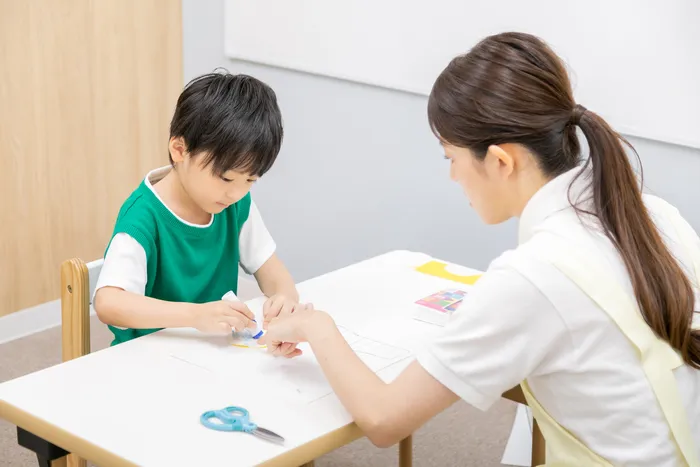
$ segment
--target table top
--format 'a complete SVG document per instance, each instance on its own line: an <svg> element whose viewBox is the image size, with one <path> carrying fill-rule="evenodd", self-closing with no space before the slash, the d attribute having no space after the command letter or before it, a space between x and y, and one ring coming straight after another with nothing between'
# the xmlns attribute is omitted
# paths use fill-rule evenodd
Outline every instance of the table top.
<svg viewBox="0 0 700 467"><path fill-rule="evenodd" d="M262 350L233 347L229 337L207 336L190 329L168 329L0 384L0 416L60 446L97 463L109 465L171 466L275 465L302 464L355 439L362 435L327 383L309 347L303 344L304 356L289 360L274 358ZM446 287L467 289L465 285L415 271L416 267L434 259L421 253L393 251L298 284L301 300L330 313L359 356L386 381L393 379L411 362L413 353L438 327L413 319L414 302ZM203 412L233 405L248 408L252 421L283 436L287 440L282 447L244 433L219 432L202 427L198 418ZM450 266L455 273L474 274L479 271ZM251 309L262 306L263 297L247 302Z"/></svg>

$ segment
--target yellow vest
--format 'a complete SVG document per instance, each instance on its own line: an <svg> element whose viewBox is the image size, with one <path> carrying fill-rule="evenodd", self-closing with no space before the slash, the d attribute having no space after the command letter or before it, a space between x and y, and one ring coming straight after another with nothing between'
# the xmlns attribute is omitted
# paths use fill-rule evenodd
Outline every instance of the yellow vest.
<svg viewBox="0 0 700 467"><path fill-rule="evenodd" d="M584 255L578 254L570 241L554 232L546 230L540 232L532 239L533 245L526 250L540 260L553 265L573 282L606 312L637 350L646 376L655 394L678 451L678 457L686 467L700 467L685 409L682 404L673 370L684 364L678 353L667 343L657 337L641 316L637 303L605 269L593 263ZM568 466L609 466L613 465L591 450L550 416L533 395L528 384L525 380L521 385L525 396L546 441L546 467ZM680 221L678 212L665 207L661 207L673 223L679 239L692 260L696 278L700 279L700 254L693 245L693 233ZM517 261L512 265L527 277L526 261Z"/></svg>

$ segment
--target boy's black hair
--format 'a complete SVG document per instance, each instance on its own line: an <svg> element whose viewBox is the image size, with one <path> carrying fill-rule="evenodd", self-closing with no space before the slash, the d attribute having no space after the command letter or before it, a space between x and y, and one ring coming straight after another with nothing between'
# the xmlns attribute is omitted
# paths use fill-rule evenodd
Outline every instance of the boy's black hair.
<svg viewBox="0 0 700 467"><path fill-rule="evenodd" d="M204 167L211 165L213 174L222 175L229 170L236 170L254 175L261 176L271 168L279 152L283 137L282 119L274 91L267 85L252 77L240 74L234 75L223 70L198 77L189 82L179 97L170 126L170 137L183 137L188 152L193 157L205 152Z"/></svg>

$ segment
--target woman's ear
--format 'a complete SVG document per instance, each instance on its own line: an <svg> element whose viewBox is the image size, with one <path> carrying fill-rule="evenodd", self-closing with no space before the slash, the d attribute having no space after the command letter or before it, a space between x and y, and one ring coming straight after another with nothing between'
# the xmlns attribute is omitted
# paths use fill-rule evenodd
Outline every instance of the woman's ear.
<svg viewBox="0 0 700 467"><path fill-rule="evenodd" d="M502 145L489 145L484 161L487 171L491 175L504 179L510 176L513 172L515 168L515 157L511 150L511 145L504 144Z"/></svg>
<svg viewBox="0 0 700 467"><path fill-rule="evenodd" d="M183 162L187 153L187 149L183 137L171 137L169 143L169 149L170 155L174 163Z"/></svg>

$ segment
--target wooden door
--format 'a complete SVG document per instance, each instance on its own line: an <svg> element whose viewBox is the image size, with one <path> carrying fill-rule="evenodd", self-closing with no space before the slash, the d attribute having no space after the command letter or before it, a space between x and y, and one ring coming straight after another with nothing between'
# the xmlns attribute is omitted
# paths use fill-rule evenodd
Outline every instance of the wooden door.
<svg viewBox="0 0 700 467"><path fill-rule="evenodd" d="M0 0L0 316L59 297L59 264L66 259L77 256L87 261L101 257L108 241L119 206L149 170L168 163L167 152L168 127L174 105L182 86L182 46L181 1L175 0Z"/></svg>

